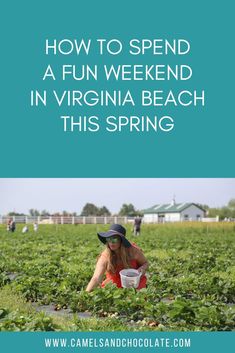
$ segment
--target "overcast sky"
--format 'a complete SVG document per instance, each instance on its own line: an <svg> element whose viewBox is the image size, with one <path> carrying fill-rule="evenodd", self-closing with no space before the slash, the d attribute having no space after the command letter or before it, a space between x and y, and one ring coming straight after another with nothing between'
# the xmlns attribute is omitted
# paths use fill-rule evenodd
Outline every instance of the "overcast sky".
<svg viewBox="0 0 235 353"><path fill-rule="evenodd" d="M11 211L22 213L28 213L29 208L35 208L41 211L45 209L50 212L63 211L63 210L80 213L85 203L90 202L100 207L104 205L114 214L119 211L123 203L133 203L137 209L142 209L147 208L159 203L170 203L174 194L176 203L189 202L207 204L211 207L221 206L226 205L231 198L235 198L235 178L231 179L126 179L121 179L0 179L0 214L6 214Z"/></svg>

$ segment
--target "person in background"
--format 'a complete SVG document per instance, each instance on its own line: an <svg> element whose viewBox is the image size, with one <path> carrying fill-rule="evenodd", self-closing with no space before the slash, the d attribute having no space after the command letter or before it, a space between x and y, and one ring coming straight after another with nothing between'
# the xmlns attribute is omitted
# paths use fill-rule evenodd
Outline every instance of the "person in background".
<svg viewBox="0 0 235 353"><path fill-rule="evenodd" d="M22 230L23 235L24 234L28 232L28 227L26 226L24 226Z"/></svg>
<svg viewBox="0 0 235 353"><path fill-rule="evenodd" d="M12 232L14 232L16 228L15 221L14 222L11 218L9 225L9 230Z"/></svg>
<svg viewBox="0 0 235 353"><path fill-rule="evenodd" d="M141 227L142 220L138 215L134 220L134 225L133 229L134 233L135 236L140 235Z"/></svg>
<svg viewBox="0 0 235 353"><path fill-rule="evenodd" d="M11 231L10 230L11 219L8 219L7 224L7 231Z"/></svg>
<svg viewBox="0 0 235 353"><path fill-rule="evenodd" d="M35 222L34 221L33 228L36 233L38 230L38 224Z"/></svg>
<svg viewBox="0 0 235 353"><path fill-rule="evenodd" d="M128 268L132 268L138 270L141 274L140 282L137 289L145 288L147 281L145 274L148 267L148 262L140 248L136 245L128 241L126 237L126 229L122 225L114 224L110 227L109 231L97 234L99 239L106 247L99 256L96 265L94 273L86 289L89 292L98 286L105 287L106 284L110 282L114 283L119 288L121 288L121 280L119 272L123 269ZM106 278L102 283L103 275L106 274Z"/></svg>

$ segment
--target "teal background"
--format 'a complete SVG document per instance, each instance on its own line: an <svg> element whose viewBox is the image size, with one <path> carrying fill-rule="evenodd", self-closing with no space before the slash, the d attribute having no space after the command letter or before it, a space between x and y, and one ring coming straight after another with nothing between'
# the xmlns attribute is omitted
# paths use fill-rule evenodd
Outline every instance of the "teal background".
<svg viewBox="0 0 235 353"><path fill-rule="evenodd" d="M189 353L206 353L210 352L217 353L225 352L227 353L234 352L234 332L213 332L209 333L201 332L188 333L172 332L160 333L162 332L138 332L134 333L112 332L87 332L81 333L76 332L72 333L65 332L59 333L44 332L30 333L23 332L19 333L2 333L0 335L1 351L4 353L9 353L22 352L26 353L63 352L87 352L96 353L100 351L100 348L68 348L70 347L62 348L46 348L44 343L45 338L67 338L68 340L72 338L78 339L87 338L95 339L104 338L133 338L143 338L152 339L153 343L155 339L168 338L172 342L176 338L190 338L191 342L191 347L189 348L184 347L178 348L171 347L167 348L157 347L147 348L102 348L106 352L111 351L115 353L124 352L137 352L139 353L148 351L149 352L167 352L172 353L176 352Z"/></svg>
<svg viewBox="0 0 235 353"><path fill-rule="evenodd" d="M115 2L105 1L44 1L39 2L25 1L9 1L1 4L1 94L0 131L1 165L0 177L235 177L234 150L235 123L233 97L234 65L234 2L226 0L222 1L203 1L191 2L183 0L179 1L122 1ZM170 109L143 109L137 105L134 109L127 108L104 108L96 106L92 109L59 109L55 106L30 108L30 89L86 89L86 83L43 82L41 78L47 65L50 64L58 66L63 63L82 64L82 63L140 63L144 64L169 63L190 64L193 69L193 78L189 81L164 83L160 82L161 89L206 89L206 106ZM88 58L83 56L44 56L45 38L53 39L74 38L118 38L125 43L132 38L185 38L191 42L191 51L189 55L180 57L142 56L106 56L102 58L94 55ZM175 129L170 133L91 133L63 133L60 115L85 115L96 114L101 117L111 113L116 115L141 114L172 115L175 120ZM127 82L123 84L101 82L92 85L94 89L116 89L120 87L138 90L142 88L159 89L159 83Z"/></svg>

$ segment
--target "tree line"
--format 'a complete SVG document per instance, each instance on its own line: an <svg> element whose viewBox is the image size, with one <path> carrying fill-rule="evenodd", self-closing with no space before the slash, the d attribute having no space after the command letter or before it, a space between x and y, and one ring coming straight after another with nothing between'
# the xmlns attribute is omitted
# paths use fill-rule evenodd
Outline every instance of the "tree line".
<svg viewBox="0 0 235 353"><path fill-rule="evenodd" d="M36 209L30 209L28 215L35 217L44 216L42 217L52 216L57 217L55 216L61 217L84 216L88 217L89 216L110 216L112 215L108 208L105 206L99 207L92 203L86 203L83 208L80 214L76 212L69 212L65 210L61 212L57 212L51 213L49 211L45 210L40 211ZM142 212L136 209L132 203L128 204L124 203L118 213L113 215L122 216L128 216L133 217L139 215L143 216ZM13 212L9 212L7 216L26 216L26 214L22 213Z"/></svg>
<svg viewBox="0 0 235 353"><path fill-rule="evenodd" d="M230 200L227 205L224 206L219 208L209 208L209 207L206 209L208 217L214 217L219 216L219 219L222 220L229 218L235 219L235 198L234 198Z"/></svg>
<svg viewBox="0 0 235 353"><path fill-rule="evenodd" d="M78 216L111 216L111 212L109 210L106 206L99 207L92 203L86 203L83 208L80 214L76 212L69 212L65 210L61 212L50 213L49 211L45 210L40 211L36 209L29 209L29 215L34 217L43 216L61 216L65 217ZM232 198L227 205L220 207L212 208L205 204L197 204L206 211L206 217L214 217L219 216L220 220L224 220L226 218L235 218L235 198ZM138 215L143 216L143 211L137 210L134 205L130 203L131 204L124 203L117 214L112 214L115 216L125 216L134 217ZM9 212L7 216L26 216L26 214L14 212Z"/></svg>

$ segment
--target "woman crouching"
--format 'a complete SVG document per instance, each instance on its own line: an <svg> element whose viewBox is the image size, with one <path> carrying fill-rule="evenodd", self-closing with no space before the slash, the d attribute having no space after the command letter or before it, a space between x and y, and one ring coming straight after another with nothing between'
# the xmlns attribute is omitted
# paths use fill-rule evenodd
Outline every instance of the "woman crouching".
<svg viewBox="0 0 235 353"><path fill-rule="evenodd" d="M103 287L110 282L114 283L118 288L122 288L121 281L119 272L124 269L129 268L136 269L141 275L140 282L137 289L145 288L147 280L145 274L148 267L148 263L141 249L133 243L130 243L126 238L126 229L122 226L118 224L113 224L107 232L99 233L97 234L100 241L106 245L106 249L99 256L94 273L86 289L89 292L99 285ZM106 274L106 278L102 283L103 275Z"/></svg>

